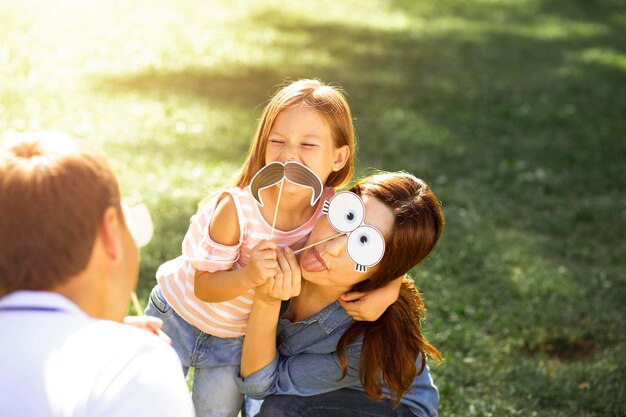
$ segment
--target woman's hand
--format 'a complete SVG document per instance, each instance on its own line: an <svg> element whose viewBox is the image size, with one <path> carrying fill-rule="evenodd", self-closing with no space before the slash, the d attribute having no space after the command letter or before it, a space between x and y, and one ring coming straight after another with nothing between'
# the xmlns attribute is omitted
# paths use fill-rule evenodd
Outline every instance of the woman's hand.
<svg viewBox="0 0 626 417"><path fill-rule="evenodd" d="M287 300L300 294L301 288L301 271L297 260L292 249L288 248L277 248L276 251L278 267L273 278L269 278L266 283L257 289L257 297L262 301L268 303L278 303L283 300Z"/></svg>
<svg viewBox="0 0 626 417"><path fill-rule="evenodd" d="M395 302L398 298L402 281L402 276L390 282L385 286L369 292L350 292L342 295L339 300L340 304L353 319L359 321L376 321L386 310L389 306Z"/></svg>
<svg viewBox="0 0 626 417"><path fill-rule="evenodd" d="M123 320L124 324L130 325L139 329L144 330L156 335L168 344L172 345L172 340L166 333L161 330L163 323L161 319L155 317L149 316L126 316Z"/></svg>

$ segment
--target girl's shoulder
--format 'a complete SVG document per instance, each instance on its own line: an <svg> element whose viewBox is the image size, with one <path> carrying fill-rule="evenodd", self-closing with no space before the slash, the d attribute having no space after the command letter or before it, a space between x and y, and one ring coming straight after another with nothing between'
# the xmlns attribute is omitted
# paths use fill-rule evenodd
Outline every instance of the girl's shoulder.
<svg viewBox="0 0 626 417"><path fill-rule="evenodd" d="M199 202L198 214L209 215L214 215L219 210L224 210L225 206L227 211L238 211L242 201L246 199L246 192L244 189L237 187L233 187L212 193Z"/></svg>
<svg viewBox="0 0 626 417"><path fill-rule="evenodd" d="M223 245L231 246L239 243L241 234L239 216L240 218L239 196L240 198L241 188L234 187L225 190L212 197L209 202L200 208L200 211L206 211L210 216L209 235L212 240Z"/></svg>

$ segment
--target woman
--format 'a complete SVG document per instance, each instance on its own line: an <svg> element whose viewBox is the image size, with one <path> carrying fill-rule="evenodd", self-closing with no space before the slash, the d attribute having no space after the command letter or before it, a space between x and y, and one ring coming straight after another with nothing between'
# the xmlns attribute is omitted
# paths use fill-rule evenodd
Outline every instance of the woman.
<svg viewBox="0 0 626 417"><path fill-rule="evenodd" d="M348 234L337 235L337 223L347 219L353 222L355 210L344 206L345 215L329 210L327 218L320 220L311 233L309 243L321 242L302 254L298 263L292 251L287 248L279 253L280 271L255 296L242 354L240 387L244 393L254 397L267 398L261 411L262 416L303 416L310 415L357 416L361 415L412 416L437 416L438 393L428 373L425 356L441 361L441 354L425 340L420 331L420 318L426 310L410 278L404 280L398 300L375 322L354 322L336 300L348 290L367 291L379 288L395 278L406 275L409 270L423 261L431 251L440 237L444 221L437 199L425 183L411 175L402 173L376 175L360 181L351 190L363 200L364 218L356 220L362 225L378 230L384 240L384 253L379 262L368 268L354 265L359 245L369 243L362 236L356 241ZM292 301L281 308L281 301L296 296ZM278 350L275 343L278 335Z"/></svg>

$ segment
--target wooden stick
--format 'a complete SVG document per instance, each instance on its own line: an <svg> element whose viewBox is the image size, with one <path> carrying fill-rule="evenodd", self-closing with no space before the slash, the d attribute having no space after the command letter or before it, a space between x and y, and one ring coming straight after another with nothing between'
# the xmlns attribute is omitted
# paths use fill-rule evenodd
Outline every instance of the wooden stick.
<svg viewBox="0 0 626 417"><path fill-rule="evenodd" d="M315 243L311 244L296 251L294 251L294 254L297 254L305 250L325 242L333 239L340 236L346 234L344 233L338 233L338 234L322 240Z"/></svg>
<svg viewBox="0 0 626 417"><path fill-rule="evenodd" d="M284 183L285 179L283 178L281 181L281 183L277 200L276 205L273 221L272 226L270 237L270 241L271 239L272 241L275 228L275 226L277 218L278 210L281 198Z"/></svg>
<svg viewBox="0 0 626 417"><path fill-rule="evenodd" d="M144 311L143 310L136 294L133 290L131 293L131 299L135 309L138 316L142 316L144 315Z"/></svg>

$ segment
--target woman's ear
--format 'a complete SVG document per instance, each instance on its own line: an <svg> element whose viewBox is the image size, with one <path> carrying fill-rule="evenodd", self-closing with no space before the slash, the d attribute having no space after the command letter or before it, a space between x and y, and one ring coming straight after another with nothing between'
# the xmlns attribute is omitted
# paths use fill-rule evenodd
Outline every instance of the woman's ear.
<svg viewBox="0 0 626 417"><path fill-rule="evenodd" d="M336 172L341 170L346 164L350 156L350 149L348 145L344 145L335 149L335 161L334 159L332 170Z"/></svg>
<svg viewBox="0 0 626 417"><path fill-rule="evenodd" d="M102 245L107 256L113 261L120 261L123 257L123 243L122 234L123 224L118 209L110 205L103 213L99 232Z"/></svg>

